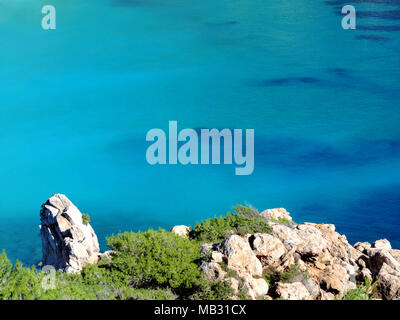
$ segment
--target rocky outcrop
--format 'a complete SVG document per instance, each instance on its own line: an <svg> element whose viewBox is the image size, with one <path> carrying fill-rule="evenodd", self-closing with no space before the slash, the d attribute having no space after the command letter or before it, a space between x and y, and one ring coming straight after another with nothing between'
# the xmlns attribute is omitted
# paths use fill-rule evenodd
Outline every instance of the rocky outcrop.
<svg viewBox="0 0 400 320"><path fill-rule="evenodd" d="M342 297L350 290L356 288L359 283L367 280L376 282L377 298L388 299L400 299L400 250L393 250L388 239L378 240L371 244L367 242L358 242L354 246L350 245L345 236L336 232L334 224L316 224L312 223L294 224L288 212L283 208L265 210L261 214L268 222L272 229L271 234L261 233L249 234L244 236L232 235L219 244L206 244L202 246L202 252L210 253L211 264L203 267L204 272L212 279L221 279L232 284L236 295L238 291L244 290L249 298L254 299L264 298L268 300L272 297L293 300L315 299L328 300ZM222 263L226 264L227 268L236 272L236 277L228 276L229 272L222 271L218 266ZM266 279L272 281L268 286Z"/></svg>
<svg viewBox="0 0 400 320"><path fill-rule="evenodd" d="M284 245L280 239L276 238L269 234L263 234L257 233L250 237L249 240L254 253L258 258L264 265L274 265L287 251Z"/></svg>
<svg viewBox="0 0 400 320"><path fill-rule="evenodd" d="M378 291L383 299L390 300L400 300L400 272L392 268L388 264L384 263L376 277Z"/></svg>
<svg viewBox="0 0 400 320"><path fill-rule="evenodd" d="M392 248L390 242L386 239L380 239L382 240L378 240L373 243L372 248L388 250L391 250Z"/></svg>
<svg viewBox="0 0 400 320"><path fill-rule="evenodd" d="M371 278L375 279L378 293L380 294L381 298L389 300L400 300L400 267L399 250L393 250L389 242L385 239L375 242L370 249L366 250L368 261L367 261L369 269L364 268L364 270L368 270L371 274Z"/></svg>
<svg viewBox="0 0 400 320"><path fill-rule="evenodd" d="M171 232L182 237L187 238L189 237L190 228L184 225L178 225L171 228L170 232Z"/></svg>
<svg viewBox="0 0 400 320"><path fill-rule="evenodd" d="M82 214L79 210L65 195L59 194L55 194L43 204L40 214L41 221L40 230L42 245L42 265L50 265L57 269L61 269L68 273L79 272L86 263L98 263L100 253L98 239L93 229L88 222L83 221Z"/></svg>
<svg viewBox="0 0 400 320"><path fill-rule="evenodd" d="M260 213L260 215L268 219L278 220L280 219L284 219L290 221L292 221L292 216L291 218L290 213L283 208L277 208L273 209L268 209Z"/></svg>
<svg viewBox="0 0 400 320"><path fill-rule="evenodd" d="M281 208L265 210L260 214L271 227L270 233L257 233L242 235L232 234L220 243L202 245L200 250L203 257L199 268L211 281L223 281L229 283L233 290L232 300L242 298L244 293L249 299L262 299L269 300L275 298L291 300L330 300L344 297L349 290L355 289L360 282L368 281L375 283L375 298L400 300L400 250L394 250L387 239L377 240L371 244L367 242L357 242L354 246L350 245L345 236L336 232L334 225L309 223L295 224L287 211ZM65 195L55 194L44 203L40 212L41 222L40 230L43 254L42 265L51 265L68 273L79 273L85 264L97 263L101 259L112 259L116 252L110 251L100 253L97 237L87 218L79 210ZM189 238L190 228L183 225L173 227L170 231L182 237Z"/></svg>
<svg viewBox="0 0 400 320"><path fill-rule="evenodd" d="M250 246L249 242L247 238L236 235L231 235L222 243L222 248L228 267L229 268L235 271L240 275L262 276L262 265L252 250Z"/></svg>

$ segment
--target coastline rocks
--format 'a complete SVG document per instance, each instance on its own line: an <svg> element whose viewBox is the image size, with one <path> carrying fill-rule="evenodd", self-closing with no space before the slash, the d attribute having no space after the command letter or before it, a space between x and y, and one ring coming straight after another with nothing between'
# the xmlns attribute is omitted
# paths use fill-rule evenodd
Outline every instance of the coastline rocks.
<svg viewBox="0 0 400 320"><path fill-rule="evenodd" d="M50 265L57 269L61 269L68 273L72 273L79 272L86 263L98 263L100 253L98 240L96 235L89 223L85 224L82 218L82 214L79 210L65 195L59 194L55 194L43 204L40 214L41 220L40 231L42 243L42 265Z"/></svg>
<svg viewBox="0 0 400 320"><path fill-rule="evenodd" d="M343 297L348 291L357 287L356 282L368 279L376 280L379 271L385 263L396 272L400 272L400 251L391 249L390 243L386 240L379 240L372 245L368 243L357 243L354 247L349 244L346 237L336 232L334 224L324 224L306 223L295 225L277 221L270 223L272 229L271 233L255 233L244 236L232 235L226 238L222 243L210 245L206 244L202 246L202 253L210 252L211 265L203 265L202 270L213 279L219 279L226 276L217 265L221 263L226 263L226 267L236 272L235 280L228 280L235 285L235 293L237 281L251 299L272 296L288 299L331 299L336 296ZM393 281L398 275L385 267L386 271L381 273L380 278L381 286L387 288L387 296L397 296L397 284L388 287L389 278ZM282 208L263 211L263 216L267 219L288 219L288 212ZM269 288L263 276L273 276L277 281Z"/></svg>
<svg viewBox="0 0 400 320"><path fill-rule="evenodd" d="M239 299L246 295L251 299L262 299L281 298L289 300L308 300L315 299L328 300L344 297L348 291L367 280L376 284L376 297L393 300L400 300L400 250L394 250L387 239L377 240L371 244L367 242L357 242L353 247L349 244L346 237L336 232L334 224L325 224L305 223L297 225L286 222L291 220L289 213L283 208L266 210L260 213L271 226L271 233L256 233L242 235L232 234L219 243L203 244L200 249L201 255L200 271L213 281L224 281L230 284L233 290L232 299ZM79 273L85 264L97 263L101 258L111 259L116 252L110 251L100 253L97 237L88 220L65 195L55 194L43 204L40 214L41 220L40 228L43 256L42 265L51 265L68 273ZM185 238L189 237L190 228L183 225L173 226L170 232Z"/></svg>
<svg viewBox="0 0 400 320"><path fill-rule="evenodd" d="M170 232L171 232L182 237L187 238L189 237L190 228L184 225L178 225L171 228Z"/></svg>

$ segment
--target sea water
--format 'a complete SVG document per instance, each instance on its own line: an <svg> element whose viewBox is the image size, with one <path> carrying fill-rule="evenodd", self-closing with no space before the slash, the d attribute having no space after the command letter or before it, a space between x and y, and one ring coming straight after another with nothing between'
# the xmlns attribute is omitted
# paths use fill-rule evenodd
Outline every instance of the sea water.
<svg viewBox="0 0 400 320"><path fill-rule="evenodd" d="M357 30L344 30L341 25L343 1L241 0L0 0L0 245L12 260L19 259L27 265L41 261L39 214L41 203L55 193L64 193L84 212L89 213L103 250L107 248L105 237L120 231L163 227L168 228L176 224L194 225L196 221L225 213L237 204L249 204L258 209L286 207L297 222L335 223L338 232L346 234L351 243L387 237L394 247L400 248L400 91L400 1L353 1L357 14ZM231 165L149 165L146 161L146 133L153 128L167 130L169 120L178 122L181 128L235 128L255 130L255 171L249 176L236 176ZM42 7L49 4L56 8L57 30L42 30Z"/></svg>

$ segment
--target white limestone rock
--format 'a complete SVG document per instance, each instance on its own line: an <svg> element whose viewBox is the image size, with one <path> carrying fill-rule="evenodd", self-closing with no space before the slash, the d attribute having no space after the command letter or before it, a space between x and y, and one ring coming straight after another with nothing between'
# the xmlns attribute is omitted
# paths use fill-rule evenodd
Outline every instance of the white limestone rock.
<svg viewBox="0 0 400 320"><path fill-rule="evenodd" d="M82 219L82 214L76 206L63 194L55 194L43 204L40 214L41 220L40 230L42 242L42 265L50 265L57 269L61 269L69 273L79 272L86 263L97 263L99 258L100 251L97 237L93 229L89 224L85 224Z"/></svg>

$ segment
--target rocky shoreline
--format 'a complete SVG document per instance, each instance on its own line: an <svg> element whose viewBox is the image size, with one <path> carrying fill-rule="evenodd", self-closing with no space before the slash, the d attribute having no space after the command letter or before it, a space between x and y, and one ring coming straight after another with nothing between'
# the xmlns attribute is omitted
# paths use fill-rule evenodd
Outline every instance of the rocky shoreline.
<svg viewBox="0 0 400 320"><path fill-rule="evenodd" d="M210 280L228 283L232 289L231 299L239 299L245 296L250 299L321 300L344 299L349 293L358 290L367 290L373 299L400 300L400 250L393 249L387 239L378 240L371 244L367 242L359 242L353 245L349 244L345 235L339 235L332 224L294 223L289 213L284 208L266 210L258 214L269 226L268 232L257 232L240 235L233 232L222 241L215 243L201 243L202 258L198 267ZM95 264L105 257L112 260L114 252L110 251L100 253L97 237L89 223L85 222L79 209L64 195L56 194L42 205L41 216L41 232L43 256L42 265L51 265L68 273L79 273L86 264ZM173 227L170 232L185 238L190 238L191 228L182 225Z"/></svg>

